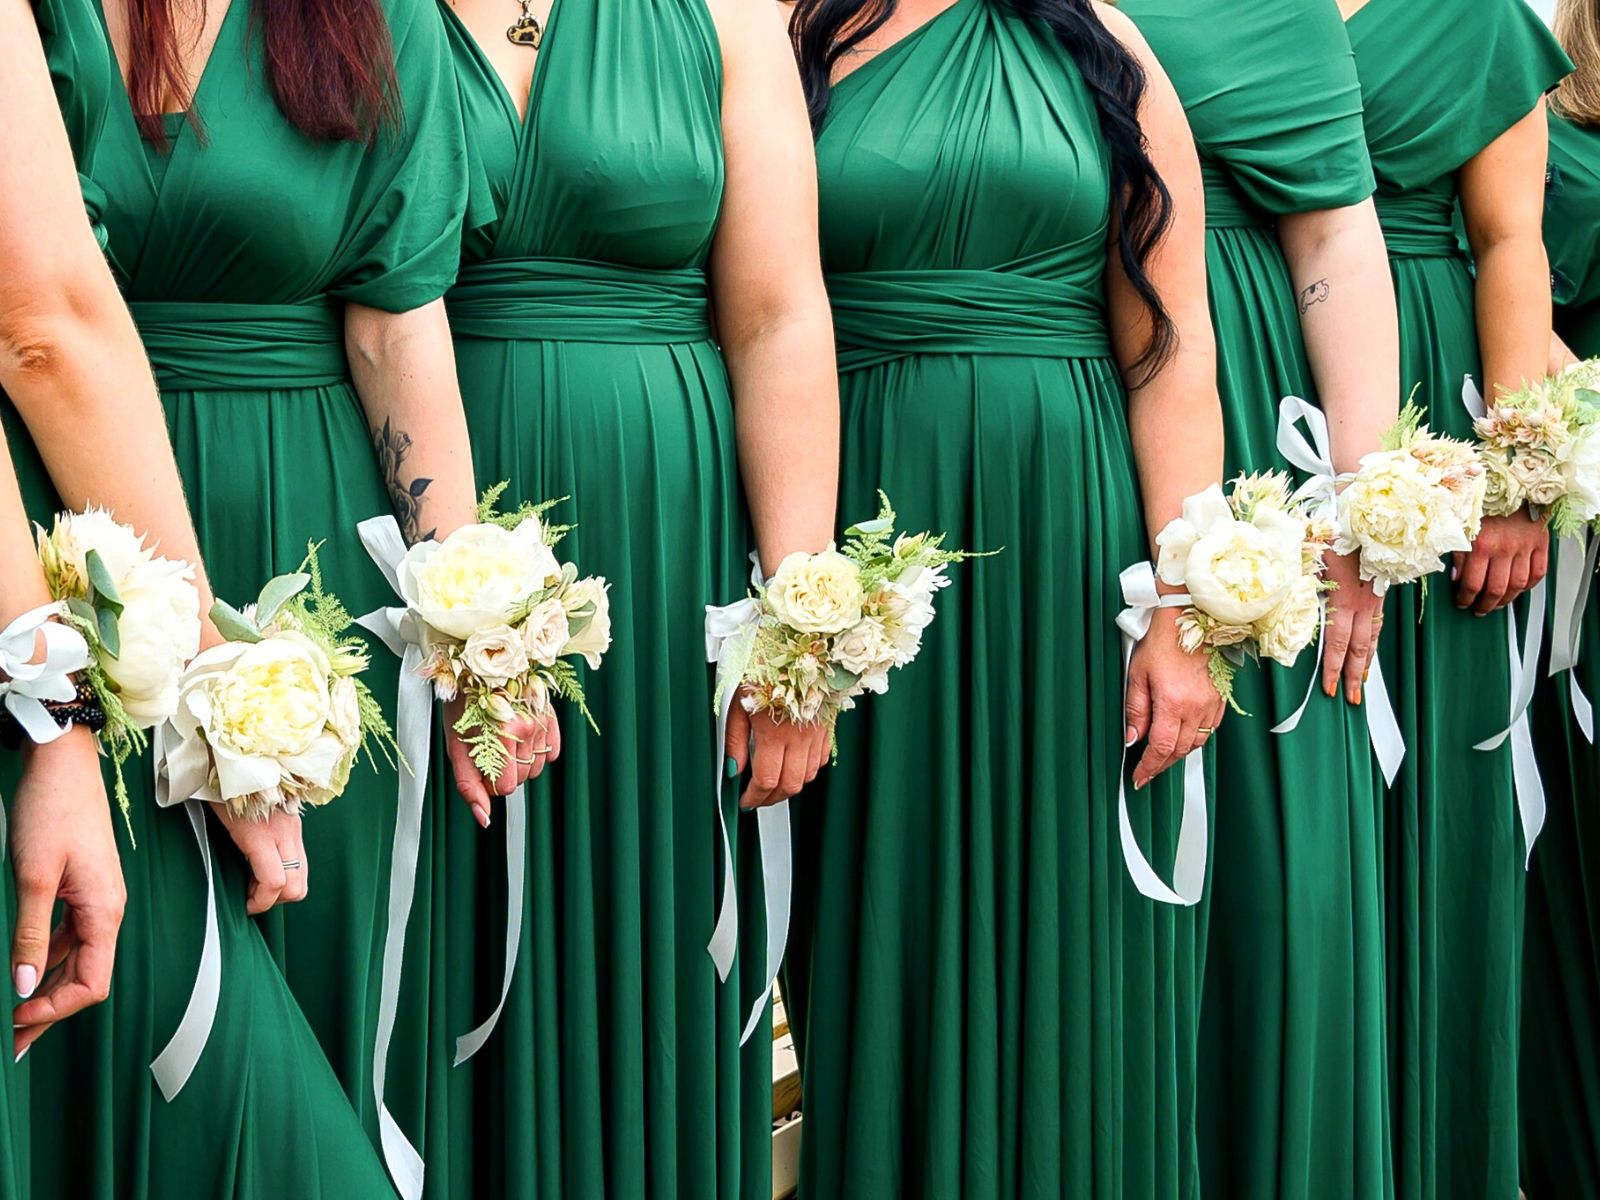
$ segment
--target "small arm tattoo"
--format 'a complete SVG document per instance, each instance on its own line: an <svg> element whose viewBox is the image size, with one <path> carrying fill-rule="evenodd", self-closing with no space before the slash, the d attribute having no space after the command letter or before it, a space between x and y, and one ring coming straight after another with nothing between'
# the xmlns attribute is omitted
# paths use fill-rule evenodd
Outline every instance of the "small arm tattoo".
<svg viewBox="0 0 1600 1200"><path fill-rule="evenodd" d="M1301 314L1307 313L1314 305L1326 301L1331 294L1331 286L1327 279L1321 279L1304 289L1299 295L1299 310Z"/></svg>
<svg viewBox="0 0 1600 1200"><path fill-rule="evenodd" d="M394 513L406 543L412 544L434 538L436 529L421 530L422 500L432 482L432 478L416 477L405 483L402 478L402 468L413 447L413 439L404 432L393 429L390 421L386 419L382 427L373 431L373 442L381 473L390 496Z"/></svg>

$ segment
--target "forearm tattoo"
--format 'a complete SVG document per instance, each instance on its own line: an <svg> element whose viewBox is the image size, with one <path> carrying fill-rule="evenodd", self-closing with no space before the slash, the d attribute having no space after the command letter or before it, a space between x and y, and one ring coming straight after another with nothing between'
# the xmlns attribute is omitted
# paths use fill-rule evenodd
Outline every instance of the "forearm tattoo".
<svg viewBox="0 0 1600 1200"><path fill-rule="evenodd" d="M373 443L380 470L391 499L394 514L407 544L434 539L437 529L421 530L423 497L432 483L432 478L416 477L407 482L402 479L402 469L413 447L413 440L407 433L394 429L387 418L382 427L373 431Z"/></svg>
<svg viewBox="0 0 1600 1200"><path fill-rule="evenodd" d="M1331 286L1327 279L1321 279L1304 289L1299 296L1299 310L1302 315L1308 312L1310 308L1329 299L1331 292Z"/></svg>

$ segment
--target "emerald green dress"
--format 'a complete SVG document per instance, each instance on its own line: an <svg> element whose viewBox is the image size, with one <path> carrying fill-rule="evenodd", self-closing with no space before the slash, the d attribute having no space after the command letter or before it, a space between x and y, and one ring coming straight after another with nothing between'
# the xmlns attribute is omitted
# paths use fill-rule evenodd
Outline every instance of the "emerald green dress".
<svg viewBox="0 0 1600 1200"><path fill-rule="evenodd" d="M1600 751L1584 736L1574 718L1566 677L1543 680L1534 705L1534 732L1550 805L1547 827L1533 858L1528 886L1524 955L1522 1057L1523 1184L1530 1197L1600 1196L1600 890ZM1600 355L1600 130L1551 116L1550 153L1544 233L1550 257L1557 330L1580 358ZM1576 677L1591 703L1600 690L1600 598L1591 581Z"/></svg>
<svg viewBox="0 0 1600 1200"><path fill-rule="evenodd" d="M365 418L348 377L339 312L343 301L403 312L440 297L456 271L465 187L455 89L441 22L428 0L388 0L404 129L382 133L376 145L312 143L286 122L273 101L247 3L231 4L194 101L205 136L179 118L168 121L174 149L163 155L140 139L125 90L114 86L96 152L84 168L103 192L110 254L158 375L178 463L217 593L243 603L272 575L296 567L310 539L326 539L321 553L328 585L358 614L392 598L355 534L358 520L390 510ZM358 767L345 797L306 818L310 898L255 923L244 916L245 867L221 827L210 824L222 949L221 999L209 1041L187 1086L169 1103L158 1094L149 1070L189 1003L204 928L206 891L196 840L183 809L157 810L150 795L148 763L130 767L137 848L123 847L130 895L111 1002L51 1033L31 1055L34 1111L53 1114L33 1127L35 1191L46 1197L393 1196L373 1144L378 1125L371 1075L398 774ZM423 898L410 930L414 954L390 1061L389 1107L414 1141L421 1137L427 1041L428 846L425 840ZM106 45L102 14L83 4L61 13L53 44ZM80 147L89 133L77 75L62 78L68 125ZM396 664L380 649L368 678L380 698L394 695ZM39 488L40 517L53 501Z"/></svg>
<svg viewBox="0 0 1600 1200"><path fill-rule="evenodd" d="M1506 728L1511 711L1506 615L1479 619L1457 608L1448 576L1435 576L1426 599L1416 586L1393 591L1382 645L1383 663L1408 748L1400 775L1389 794L1384 837L1390 1090L1397 1194L1407 1200L1517 1194L1517 1046L1521 996L1519 967L1526 852L1513 784L1510 742L1488 753L1472 747ZM1365 98L1365 128L1378 185L1377 204L1390 254L1399 307L1402 387L1415 386L1435 429L1470 438L1472 424L1460 397L1465 376L1482 384L1472 276L1453 231L1459 168L1530 111L1571 66L1525 0L1483 0L1449 5L1373 0L1347 22Z"/></svg>
<svg viewBox="0 0 1600 1200"><path fill-rule="evenodd" d="M1201 1009L1200 1140L1205 1194L1235 1198L1383 1197L1392 1194L1387 1118L1379 829L1384 782L1371 748L1365 713L1317 689L1292 733L1271 732L1302 705L1320 667L1309 650L1291 670L1271 663L1241 672L1236 691L1249 719L1229 719L1216 740L1218 807ZM1206 189L1208 279L1226 424L1228 473L1294 469L1277 449L1280 401L1288 395L1316 401L1293 285L1276 235L1277 215L1355 205L1375 189L1362 129L1360 87L1345 27L1332 0L1305 0L1241 6L1228 0L1123 0L1179 92L1199 149Z"/></svg>
<svg viewBox="0 0 1600 1200"><path fill-rule="evenodd" d="M838 762L795 805L795 898L784 1001L801 1046L804 1098L801 1194L806 1200L877 1200L891 1196L993 1200L1176 1198L1198 1194L1193 1102L1197 995L1197 911L1147 901L1131 883L1117 835L1121 744L1120 571L1148 556L1120 374L1112 358L1105 295L1110 199L1109 156L1084 78L1056 36L991 0L960 1L841 80L818 138L823 255L838 336L843 428L841 520L870 516L884 487L906 529L947 531L951 545L1005 551L956 571L917 661L840 722ZM1128 798L1142 849L1164 874L1173 862L1182 769Z"/></svg>
<svg viewBox="0 0 1600 1200"><path fill-rule="evenodd" d="M759 900L743 904L741 968L721 987L707 951L721 885L712 679L705 661L704 608L744 594L750 547L738 478L729 380L709 327L706 265L723 198L722 64L716 31L703 0L555 1L537 64L526 122L468 30L450 17L475 185L460 279L447 298L480 484L510 480L506 502L571 497L552 515L578 525L561 547L583 570L609 579L614 640L601 670L586 675L598 736L565 709L562 756L530 792L522 940L511 992L491 1042L450 1078L450 1145L429 1155L438 1195L554 1200L649 1197L653 1200L764 1200L771 1195L771 1026L738 1049L744 1010L760 991L765 942ZM477 949L438 963L453 1035L465 1034L500 998L506 915L506 821L480 832L458 802L446 829L452 920L478 929ZM737 819L733 786L721 792L730 824Z"/></svg>

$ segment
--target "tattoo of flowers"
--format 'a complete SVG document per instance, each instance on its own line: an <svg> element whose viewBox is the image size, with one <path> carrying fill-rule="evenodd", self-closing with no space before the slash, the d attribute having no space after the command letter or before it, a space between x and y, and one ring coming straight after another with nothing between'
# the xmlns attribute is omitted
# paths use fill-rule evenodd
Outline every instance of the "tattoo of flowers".
<svg viewBox="0 0 1600 1200"><path fill-rule="evenodd" d="M402 468L413 447L413 440L407 433L393 429L390 421L386 419L381 429L374 430L373 443L380 470L391 499L393 510L405 540L410 544L434 538L436 530L420 531L422 499L432 482L432 478L418 477L406 483L401 479Z"/></svg>

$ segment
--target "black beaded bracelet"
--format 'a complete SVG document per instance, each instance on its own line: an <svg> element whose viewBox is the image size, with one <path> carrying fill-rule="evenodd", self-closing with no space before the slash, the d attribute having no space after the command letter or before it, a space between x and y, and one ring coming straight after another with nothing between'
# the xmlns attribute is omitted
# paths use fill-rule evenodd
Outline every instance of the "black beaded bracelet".
<svg viewBox="0 0 1600 1200"><path fill-rule="evenodd" d="M106 724L105 714L92 687L86 682L79 680L76 695L72 701L60 702L43 702L46 710L58 726L64 729L74 724L88 727L93 732L98 733ZM0 745L15 750L27 739L23 729L8 709L0 707Z"/></svg>

